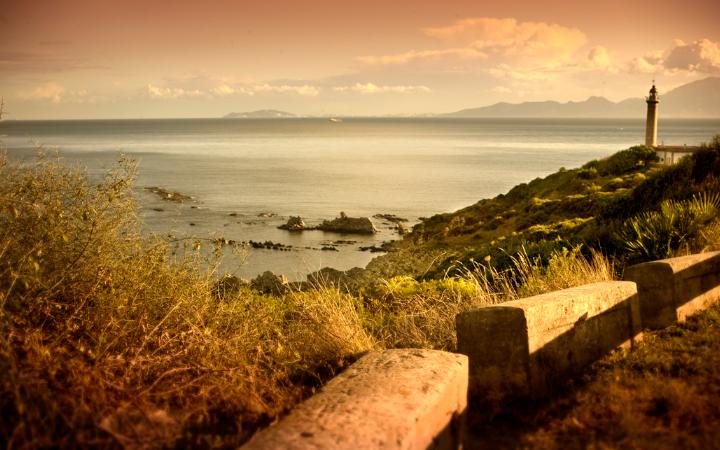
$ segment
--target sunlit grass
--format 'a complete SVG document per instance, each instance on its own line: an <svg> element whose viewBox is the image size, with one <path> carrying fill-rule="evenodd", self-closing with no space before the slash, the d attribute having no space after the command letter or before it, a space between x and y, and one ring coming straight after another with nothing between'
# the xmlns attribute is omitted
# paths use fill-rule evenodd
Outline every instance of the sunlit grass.
<svg viewBox="0 0 720 450"><path fill-rule="evenodd" d="M716 306L689 319L687 323L673 326L663 331L647 333L639 348L632 352L620 351L596 364L585 384L569 397L556 401L526 424L526 429L536 429L525 434L518 433L518 448L645 448L664 449L687 448L718 448L720 433L720 406L717 401L720 391L720 375L717 369L720 365L720 306Z"/></svg>
<svg viewBox="0 0 720 450"><path fill-rule="evenodd" d="M515 269L501 273L481 266L466 269L463 275L437 280L390 279L353 295L320 285L308 292L289 292L281 296L265 296L245 288L217 295L217 261L203 257L191 240L184 246L141 234L131 187L135 171L133 162L123 161L101 181L91 182L84 171L45 157L26 163L11 163L0 156L0 413L0 444L9 447L179 447L233 448L245 441L257 428L268 424L360 355L372 349L399 347L455 349L455 315L466 309L611 276L600 255L588 262L575 249L555 254L547 267L538 260L518 259Z"/></svg>

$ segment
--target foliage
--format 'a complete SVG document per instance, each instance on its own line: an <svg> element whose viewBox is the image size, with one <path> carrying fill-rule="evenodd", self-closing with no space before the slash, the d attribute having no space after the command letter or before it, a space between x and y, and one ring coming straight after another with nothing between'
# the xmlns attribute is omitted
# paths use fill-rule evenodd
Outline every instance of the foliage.
<svg viewBox="0 0 720 450"><path fill-rule="evenodd" d="M593 169L603 176L615 176L624 174L633 170L647 165L658 160L655 149L647 146L635 146L625 150L618 152L606 159L593 161L586 164L582 167L584 174Z"/></svg>
<svg viewBox="0 0 720 450"><path fill-rule="evenodd" d="M259 426L266 424L321 383L348 360L375 345L361 326L357 302L332 290L281 298L266 297L244 290L220 300L212 293L216 280L213 260L203 261L191 242L171 259L173 249L167 242L141 235L131 191L134 165L126 160L103 180L90 182L84 172L44 157L29 163L11 163L0 157L0 421L0 446L23 447L171 447L237 447Z"/></svg>
<svg viewBox="0 0 720 450"><path fill-rule="evenodd" d="M423 263L424 277L392 277L358 297L320 286L312 291L265 297L245 288L220 289L214 257L203 258L191 242L177 249L161 239L141 235L132 193L133 163L124 161L104 179L92 183L81 169L69 167L44 157L29 163L11 163L0 157L0 445L23 447L238 447L257 428L269 423L359 355L371 349L405 346L454 350L454 319L461 310L611 278L614 268L597 249L608 250L616 262L628 250L644 258L655 252L717 247L719 242L720 138L692 157L666 169L650 166L654 153L637 146L615 156L519 185L504 196L481 201L456 213L434 216L416 227L401 246L424 255L446 255L431 267ZM620 228L631 235L617 240Z"/></svg>
<svg viewBox="0 0 720 450"><path fill-rule="evenodd" d="M281 296L264 296L239 286L227 286L227 278L216 276L214 255L203 257L191 240L177 248L162 239L142 236L132 194L133 163L125 160L104 179L93 182L81 171L45 157L26 163L9 163L0 157L0 442L3 446L84 447L237 447L258 428L273 420L362 353L375 348L420 347L453 350L455 346L455 316L464 310L519 296L522 279L535 284L534 292L559 286L556 282L540 283L563 265L552 262L549 270L537 267L541 260L530 261L531 270L525 275L502 274L515 280L512 294L500 281L501 274L478 266L437 280L419 281L409 278L393 278L358 297L320 286L309 292L290 292ZM577 252L569 252L557 260L584 258ZM571 277L574 284L587 281L580 277Z"/></svg>
<svg viewBox="0 0 720 450"><path fill-rule="evenodd" d="M659 210L645 212L631 218L626 221L619 237L624 244L631 260L642 261L667 258L672 256L682 249L690 251L689 245L701 237L702 230L720 214L720 193L703 193L685 201L679 201L667 200L662 203Z"/></svg>

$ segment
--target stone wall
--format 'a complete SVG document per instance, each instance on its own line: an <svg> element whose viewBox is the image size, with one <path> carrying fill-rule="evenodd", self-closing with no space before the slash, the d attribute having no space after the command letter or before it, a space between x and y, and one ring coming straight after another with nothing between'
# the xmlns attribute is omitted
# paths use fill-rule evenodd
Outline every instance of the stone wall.
<svg viewBox="0 0 720 450"><path fill-rule="evenodd" d="M299 405L283 420L258 433L242 448L246 450L255 449L453 449L459 448L467 401L468 363L466 356L433 350L400 349L369 353L327 384L320 392Z"/></svg>
<svg viewBox="0 0 720 450"><path fill-rule="evenodd" d="M637 283L643 327L649 329L660 329L680 321L684 321L686 317L720 299L720 252L710 252L669 259L655 261L630 267L625 272L624 278Z"/></svg>
<svg viewBox="0 0 720 450"><path fill-rule="evenodd" d="M482 308L462 313L457 318L458 351L469 356L471 394L497 395L510 394L518 396L544 396L550 394L558 381L565 379L618 346L629 345L640 331L640 321L635 282L602 282L563 290Z"/></svg>
<svg viewBox="0 0 720 450"><path fill-rule="evenodd" d="M642 336L642 329L660 329L680 321L720 299L720 252L712 252L651 262L629 267L624 274L627 281L596 283L500 304L462 313L457 318L458 351L469 356L471 396L502 398L508 395L540 397L549 395L570 376L617 347L631 345Z"/></svg>
<svg viewBox="0 0 720 450"><path fill-rule="evenodd" d="M536 397L550 396L558 385L616 347L632 345L640 338L643 328L658 329L672 324L720 299L720 251L646 263L627 268L624 281L595 283L464 312L457 316L458 351L464 355L431 350L403 349L374 352L365 356L327 384L319 393L302 403L281 421L256 434L242 449L451 449L460 447L468 397L482 396L486 399L502 399L508 395Z"/></svg>

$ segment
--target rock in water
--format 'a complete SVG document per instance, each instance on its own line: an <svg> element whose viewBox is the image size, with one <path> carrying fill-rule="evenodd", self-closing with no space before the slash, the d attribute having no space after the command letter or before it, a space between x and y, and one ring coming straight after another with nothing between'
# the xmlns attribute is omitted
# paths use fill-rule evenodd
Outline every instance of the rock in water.
<svg viewBox="0 0 720 450"><path fill-rule="evenodd" d="M315 228L324 231L353 234L373 234L377 232L377 230L369 217L356 218L348 217L345 213L341 212L340 217L329 221L326 220Z"/></svg>
<svg viewBox="0 0 720 450"><path fill-rule="evenodd" d="M333 287L345 292L355 292L359 287L356 277L364 271L358 267L346 271L342 271L328 267L325 267L320 270L307 275L308 285L314 288Z"/></svg>
<svg viewBox="0 0 720 450"><path fill-rule="evenodd" d="M221 299L229 298L237 295L241 288L250 284L250 282L246 280L233 275L225 275L217 281L213 287L212 292L216 298Z"/></svg>
<svg viewBox="0 0 720 450"><path fill-rule="evenodd" d="M277 275L270 271L267 271L252 280L250 283L251 288L259 292L267 294L280 295L287 292L289 288L288 278L281 274L277 274Z"/></svg>
<svg viewBox="0 0 720 450"><path fill-rule="evenodd" d="M408 222L408 219L397 216L393 214L376 214L372 217L374 218L388 221L393 223Z"/></svg>
<svg viewBox="0 0 720 450"><path fill-rule="evenodd" d="M291 231L301 231L307 229L306 225L302 217L298 216L291 216L288 220L286 224L280 226L277 228Z"/></svg>
<svg viewBox="0 0 720 450"><path fill-rule="evenodd" d="M404 223L398 222L397 221L396 228L396 229L399 235L404 235L408 233L408 228Z"/></svg>

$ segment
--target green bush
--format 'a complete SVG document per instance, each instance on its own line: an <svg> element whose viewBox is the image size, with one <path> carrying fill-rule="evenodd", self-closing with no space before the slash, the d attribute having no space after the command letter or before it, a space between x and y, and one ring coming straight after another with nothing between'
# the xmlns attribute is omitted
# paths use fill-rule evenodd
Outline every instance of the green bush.
<svg viewBox="0 0 720 450"><path fill-rule="evenodd" d="M650 163L658 160L656 153L654 148L646 146L635 146L626 150L620 151L609 157L599 161L591 166L583 166L584 169L590 169L595 168L601 176L615 176L624 174L637 168L646 166Z"/></svg>
<svg viewBox="0 0 720 450"><path fill-rule="evenodd" d="M584 179L594 179L598 177L598 170L594 167L584 167L579 170L577 174L579 178Z"/></svg>
<svg viewBox="0 0 720 450"><path fill-rule="evenodd" d="M717 218L720 213L720 194L716 193L710 194L704 193L694 197L690 200L681 202L669 200L663 202L659 210L642 213L633 217L625 222L619 236L623 242L631 260L638 261L644 261L667 258L672 256L679 250L684 247L689 250L688 246L699 237L702 229Z"/></svg>

